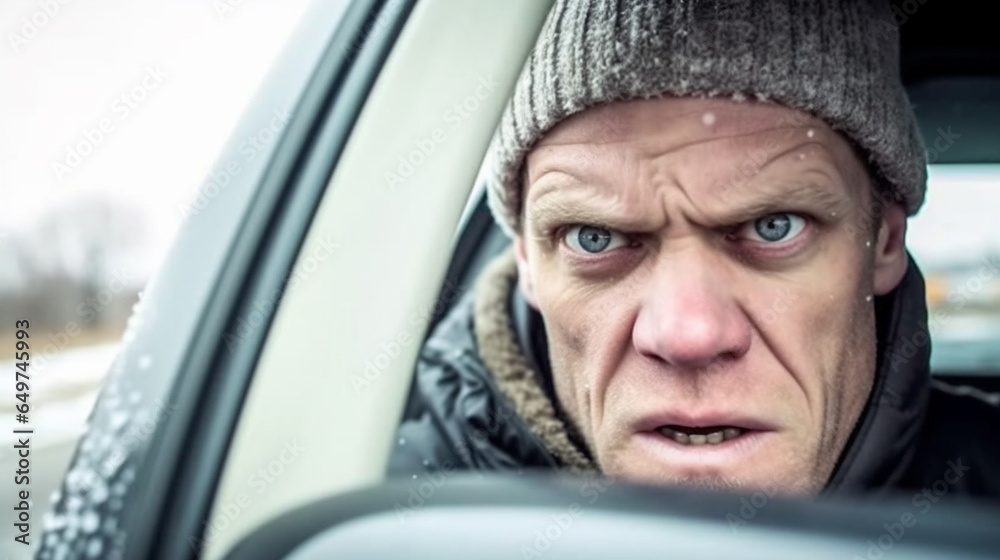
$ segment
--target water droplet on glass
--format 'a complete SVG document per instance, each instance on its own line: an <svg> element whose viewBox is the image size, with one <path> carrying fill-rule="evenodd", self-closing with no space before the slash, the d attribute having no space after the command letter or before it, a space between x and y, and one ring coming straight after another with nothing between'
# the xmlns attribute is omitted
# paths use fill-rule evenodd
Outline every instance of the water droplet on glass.
<svg viewBox="0 0 1000 560"><path fill-rule="evenodd" d="M92 510L87 510L82 515L80 523L80 527L84 533L93 533L99 526L99 516Z"/></svg>
<svg viewBox="0 0 1000 560"><path fill-rule="evenodd" d="M417 475L415 473L413 476L412 474L412 479L415 479L413 480L417 479Z"/></svg>
<svg viewBox="0 0 1000 560"><path fill-rule="evenodd" d="M430 464L428 460L423 460L422 462L423 466L427 467Z"/></svg>
<svg viewBox="0 0 1000 560"><path fill-rule="evenodd" d="M77 535L79 534L79 530L75 524L70 524L67 528L64 533L64 538L68 541L66 542L71 542L76 539Z"/></svg>
<svg viewBox="0 0 1000 560"><path fill-rule="evenodd" d="M147 369L151 366L152 362L152 358L148 354L140 357L138 361L139 368L143 370Z"/></svg>
<svg viewBox="0 0 1000 560"><path fill-rule="evenodd" d="M82 508L83 504L83 500L79 496L73 495L68 498L66 506L67 511L72 515L72 513L78 511ZM72 522L72 518L68 518L66 522Z"/></svg>
<svg viewBox="0 0 1000 560"><path fill-rule="evenodd" d="M109 422L111 430L116 432L120 430L128 421L129 417L129 413L123 410L119 410L112 413L111 417Z"/></svg>
<svg viewBox="0 0 1000 560"><path fill-rule="evenodd" d="M711 126L715 124L716 118L713 112L707 112L702 115L702 123L706 126Z"/></svg>
<svg viewBox="0 0 1000 560"><path fill-rule="evenodd" d="M60 530L66 525L65 515L56 514L52 517L51 522L51 528L54 530Z"/></svg>
<svg viewBox="0 0 1000 560"><path fill-rule="evenodd" d="M866 298L866 301L869 302L872 300L872 296L870 295L869 294Z"/></svg>
<svg viewBox="0 0 1000 560"><path fill-rule="evenodd" d="M50 548L54 546L58 542L58 537L55 533L51 533L46 534L44 541L45 541L45 546Z"/></svg>
<svg viewBox="0 0 1000 560"><path fill-rule="evenodd" d="M406 442L405 438L400 438L398 442L399 445L402 446L406 444Z"/></svg>
<svg viewBox="0 0 1000 560"><path fill-rule="evenodd" d="M866 243L866 247L871 247L871 242L869 241L867 242Z"/></svg>
<svg viewBox="0 0 1000 560"><path fill-rule="evenodd" d="M807 132L807 137L812 138L815 136L815 132L813 129L809 129Z"/></svg>
<svg viewBox="0 0 1000 560"><path fill-rule="evenodd" d="M102 543L100 539L94 536L88 543L86 551L87 556L91 558L95 558L99 557L103 547Z"/></svg>
<svg viewBox="0 0 1000 560"><path fill-rule="evenodd" d="M108 497L109 493L106 485L102 483L97 483L93 488L91 492L90 500L96 504L100 504L104 502Z"/></svg>
<svg viewBox="0 0 1000 560"><path fill-rule="evenodd" d="M836 217L836 212L831 212L831 217Z"/></svg>
<svg viewBox="0 0 1000 560"><path fill-rule="evenodd" d="M134 467L130 467L124 471L121 475L120 480L125 483L129 483L133 481L136 475L136 470Z"/></svg>

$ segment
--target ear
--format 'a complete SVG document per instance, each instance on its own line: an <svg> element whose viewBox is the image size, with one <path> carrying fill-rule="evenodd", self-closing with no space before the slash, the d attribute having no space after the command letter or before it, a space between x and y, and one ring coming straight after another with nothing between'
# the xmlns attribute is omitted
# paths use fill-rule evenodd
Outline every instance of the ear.
<svg viewBox="0 0 1000 560"><path fill-rule="evenodd" d="M884 295L895 289L905 274L908 264L908 258L905 246L906 216L901 206L897 204L892 204L887 206L886 210L883 215L877 239L874 244L873 267L874 272L873 291L875 295Z"/></svg>
<svg viewBox="0 0 1000 560"><path fill-rule="evenodd" d="M537 300L535 290L535 283L528 262L523 237L519 235L514 239L514 250L518 273L518 284L526 300L533 309L538 310Z"/></svg>

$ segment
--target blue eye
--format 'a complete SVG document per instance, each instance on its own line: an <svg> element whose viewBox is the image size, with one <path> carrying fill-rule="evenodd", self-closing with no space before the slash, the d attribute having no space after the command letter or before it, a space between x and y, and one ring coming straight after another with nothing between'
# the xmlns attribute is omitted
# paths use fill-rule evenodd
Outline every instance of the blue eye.
<svg viewBox="0 0 1000 560"><path fill-rule="evenodd" d="M787 213L778 213L765 216L744 225L740 235L751 240L766 243L777 243L793 239L805 228L805 219L795 214Z"/></svg>
<svg viewBox="0 0 1000 560"><path fill-rule="evenodd" d="M599 254L606 251L627 245L628 241L624 234L604 228L582 225L578 225L570 228L565 235L565 242L575 251L588 254Z"/></svg>

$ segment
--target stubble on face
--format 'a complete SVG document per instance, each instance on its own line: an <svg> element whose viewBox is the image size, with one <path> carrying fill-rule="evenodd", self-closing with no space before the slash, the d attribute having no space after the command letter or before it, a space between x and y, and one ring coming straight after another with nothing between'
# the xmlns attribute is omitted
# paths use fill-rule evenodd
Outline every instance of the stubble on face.
<svg viewBox="0 0 1000 560"><path fill-rule="evenodd" d="M607 474L631 480L718 489L774 488L788 494L815 494L825 485L867 400L874 375L875 338L870 242L855 231L869 199L867 172L845 141L822 123L783 108L707 100L655 100L604 107L593 120L584 112L559 125L529 154L522 235L524 271L532 276L535 304L544 317L557 396ZM761 445L746 453L746 464L670 462L638 439L639 414L698 413L711 410L753 417L770 427ZM808 240L793 251L765 256L738 251L722 233L736 227L732 216L757 217L763 210L814 213ZM565 231L574 224L589 224L621 232L635 243L608 257L579 256L566 246ZM687 312L695 324L721 332L717 347L704 353L664 339L688 337L682 318ZM724 179L747 167L748 153L757 145L771 146L767 158L737 186ZM774 208L785 195L805 200L801 207ZM753 190L764 189L772 206L757 203ZM708 111L721 126L703 126ZM681 270L697 276L685 285ZM801 193L818 184L812 199ZM610 117L617 124L610 133L605 125Z"/></svg>

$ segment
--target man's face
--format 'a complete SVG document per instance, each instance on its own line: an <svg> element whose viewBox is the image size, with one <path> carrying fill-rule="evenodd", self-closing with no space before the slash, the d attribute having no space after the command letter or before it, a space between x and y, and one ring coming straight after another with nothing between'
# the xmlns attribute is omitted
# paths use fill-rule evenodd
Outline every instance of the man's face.
<svg viewBox="0 0 1000 560"><path fill-rule="evenodd" d="M822 122L791 109L757 103L681 98L612 104L575 115L547 134L528 156L521 234L516 242L521 287L545 320L557 397L585 437L604 473L631 480L750 490L773 488L784 493L814 493L824 486L864 406L874 378L875 340L873 297L892 290L905 272L904 217L896 205L872 219L870 185L866 171L847 142Z"/></svg>

